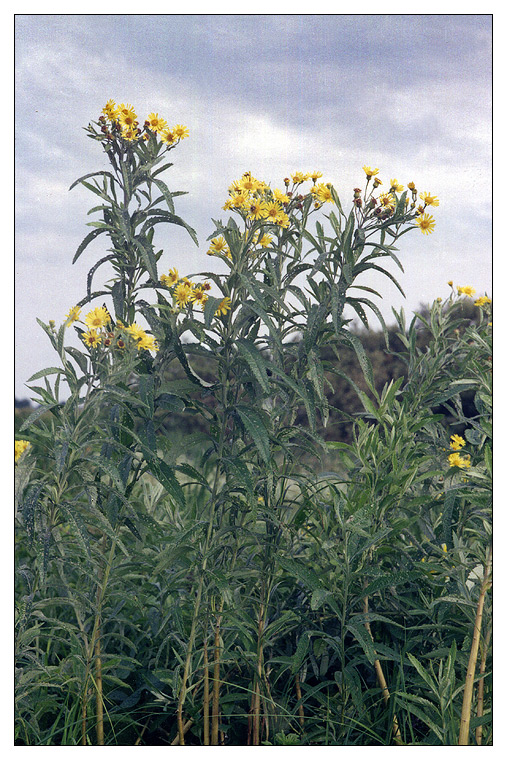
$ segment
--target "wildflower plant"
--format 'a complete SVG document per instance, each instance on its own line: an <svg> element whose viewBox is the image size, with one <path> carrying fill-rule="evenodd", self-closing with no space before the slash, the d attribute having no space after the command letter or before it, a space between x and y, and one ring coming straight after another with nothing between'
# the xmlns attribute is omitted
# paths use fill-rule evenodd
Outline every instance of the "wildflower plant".
<svg viewBox="0 0 507 760"><path fill-rule="evenodd" d="M439 200L425 191L419 211L415 183L381 182L378 170L365 165L366 187L352 190L350 211L344 211L337 189L318 172L295 171L272 186L248 171L232 183L207 243L211 271L180 273L173 264L162 274L154 236L157 224L178 224L197 242L194 230L175 212L178 195L160 176L172 166L166 157L190 131L152 111L141 123L133 106L110 100L85 132L102 146L110 166L76 180L100 200L89 212L99 216L73 256L76 261L99 235L108 240L108 252L90 266L84 298L70 308L60 327L40 322L61 362L34 375L30 382L40 405L21 429L30 441L16 441L16 458L31 468L20 492L19 525L30 547L20 568L21 604L18 621L19 695L19 738L29 744L36 735L45 743L107 744L116 742L129 704L143 712L143 692L150 693L146 725L134 733L139 741L157 705L170 720L170 743L184 745L190 729L199 744L218 744L239 725L248 744L303 742L328 743L330 735L344 739L345 718L358 722L359 674L354 656L373 664L383 693L382 741L406 741L406 726L386 698L388 692L376 640L369 598L389 587L375 575L374 549L382 548L391 564L398 555L387 546L387 536L400 543L412 530L414 546L422 547L426 523L411 525L411 510L422 502L414 484L434 487L440 474L453 504L481 479L488 446L483 415L447 440L438 464L426 444L444 436L426 398L423 413L409 416L418 397L435 392L434 378L446 370L439 354L430 370L417 354L413 334L398 317L411 380L402 391L402 379L377 393L370 360L351 322L356 316L366 328L373 313L388 339L387 327L365 276L376 271L401 287L383 259L403 270L396 243L410 228L432 233L435 221L424 210ZM333 374L340 375L339 353L347 346L355 351L368 393L354 385L364 404L366 419L357 420L353 447L338 446L351 478L315 474L330 450L322 435L332 413L327 396ZM47 643L50 685L68 676L68 721L55 717L46 703L33 714L31 696L44 694L45 683L38 670L32 693L23 679L30 662L41 661L41 645L61 605L65 606L65 628L57 643ZM307 659L325 674L324 657L338 660L339 718L326 723L326 742L316 727L322 707L317 691L305 683ZM463 550L462 533L451 534L452 516L446 494L439 536L457 557ZM199 420L199 430L186 438L166 436L166 424L176 415ZM438 304L430 317L436 343L451 331ZM412 581L430 574L410 549L408 577ZM98 290L92 289L96 272L106 261L114 276ZM320 579L301 559L314 562L317 551L323 559ZM477 376L454 385L456 392L483 381ZM69 328L80 337L80 348L66 345ZM460 584L471 560L463 559L455 575ZM337 362L323 361L323 349L332 346ZM423 431L426 438L418 440L416 462L409 443ZM386 524L407 500L393 530ZM213 258L220 258L226 273L213 272ZM62 380L71 394L64 403L59 397ZM315 713L315 730L308 726L308 709ZM371 721L364 730L378 738ZM482 561L478 545L472 560ZM300 616L290 608L301 602ZM486 312L490 299L477 305Z"/></svg>

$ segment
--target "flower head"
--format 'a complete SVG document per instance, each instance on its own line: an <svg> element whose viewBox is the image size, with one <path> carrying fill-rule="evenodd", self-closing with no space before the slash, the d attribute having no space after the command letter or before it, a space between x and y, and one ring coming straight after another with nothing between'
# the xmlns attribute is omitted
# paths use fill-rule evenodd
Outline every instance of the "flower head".
<svg viewBox="0 0 507 760"><path fill-rule="evenodd" d="M422 199L426 206L432 206L436 207L439 206L439 199L435 196L433 196L426 192L422 192L419 196L421 200Z"/></svg>
<svg viewBox="0 0 507 760"><path fill-rule="evenodd" d="M85 318L85 322L88 327L96 329L98 328L105 327L110 321L110 315L105 307L97 307L88 313Z"/></svg>
<svg viewBox="0 0 507 760"><path fill-rule="evenodd" d="M81 308L77 306L75 306L70 309L68 314L66 315L68 324L72 324L74 322L79 320L80 312L81 312Z"/></svg>
<svg viewBox="0 0 507 760"><path fill-rule="evenodd" d="M187 127L183 125L177 124L173 129L172 131L177 139L183 139L189 136L189 131Z"/></svg>
<svg viewBox="0 0 507 760"><path fill-rule="evenodd" d="M171 146L177 141L177 137L172 129L164 129L160 134L161 141Z"/></svg>
<svg viewBox="0 0 507 760"><path fill-rule="evenodd" d="M487 296L483 296L475 300L474 304L477 306L481 307L491 303L491 299Z"/></svg>
<svg viewBox="0 0 507 760"><path fill-rule="evenodd" d="M161 283L168 287L172 286L178 282L179 278L178 270L175 268L169 270L169 275L161 275L160 279Z"/></svg>
<svg viewBox="0 0 507 760"><path fill-rule="evenodd" d="M455 452L448 456L449 467L467 468L471 467L470 466L470 456L462 457L459 453Z"/></svg>
<svg viewBox="0 0 507 760"><path fill-rule="evenodd" d="M145 334L138 343L138 350L158 351L159 349L158 345L157 345L154 336Z"/></svg>
<svg viewBox="0 0 507 760"><path fill-rule="evenodd" d="M460 295L465 295L469 297L472 297L476 292L476 290L471 286L458 286L457 291L459 296Z"/></svg>
<svg viewBox="0 0 507 760"><path fill-rule="evenodd" d="M273 238L269 234L265 233L256 241L256 245L257 244L264 248L269 247L270 243L271 243Z"/></svg>
<svg viewBox="0 0 507 760"><path fill-rule="evenodd" d="M299 184L307 180L311 175L303 173L304 172L298 171L291 175L292 179L295 184Z"/></svg>
<svg viewBox="0 0 507 760"><path fill-rule="evenodd" d="M140 341L147 337L145 330L138 325L134 322L133 324L125 328L125 331L136 341Z"/></svg>
<svg viewBox="0 0 507 760"><path fill-rule="evenodd" d="M362 166L363 170L364 170L368 180L373 176L377 175L379 171L379 169L378 168L372 169L371 167L367 166Z"/></svg>
<svg viewBox="0 0 507 760"><path fill-rule="evenodd" d="M199 305L203 308L205 303L208 299L208 295L206 294L202 285L199 285L192 290L190 294L190 299L194 304Z"/></svg>
<svg viewBox="0 0 507 760"><path fill-rule="evenodd" d="M416 190L416 187L414 182L410 182L408 183L407 184L407 188L413 191Z"/></svg>
<svg viewBox="0 0 507 760"><path fill-rule="evenodd" d="M157 133L163 131L167 126L166 120L158 116L158 113L150 113L147 118L147 122L149 122L149 129Z"/></svg>
<svg viewBox="0 0 507 760"><path fill-rule="evenodd" d="M24 452L30 445L30 442L25 440L15 440L15 462L17 462Z"/></svg>
<svg viewBox="0 0 507 760"><path fill-rule="evenodd" d="M215 314L220 316L225 315L230 310L231 306L231 300L229 297L225 297L217 306Z"/></svg>
<svg viewBox="0 0 507 760"><path fill-rule="evenodd" d="M107 102L102 111L103 114L112 121L118 118L119 112L119 108L116 104L114 100L110 99Z"/></svg>
<svg viewBox="0 0 507 760"><path fill-rule="evenodd" d="M391 190L392 190L396 191L394 192L399 192L403 191L404 187L403 185L399 184L397 179L392 179L390 180L391 186L390 184Z"/></svg>
<svg viewBox="0 0 507 760"><path fill-rule="evenodd" d="M230 253L229 248L224 238L221 236L211 240L211 243L207 253L210 255L219 254L223 254L230 257Z"/></svg>
<svg viewBox="0 0 507 760"><path fill-rule="evenodd" d="M322 203L327 202L334 203L333 196L332 197L331 187L323 183L319 183L316 187L314 194L317 199Z"/></svg>
<svg viewBox="0 0 507 760"><path fill-rule="evenodd" d="M99 332L98 334L95 329L91 329L82 335L84 341L87 346L93 348L98 346L102 341L102 336Z"/></svg>
<svg viewBox="0 0 507 760"><path fill-rule="evenodd" d="M259 220L266 217L266 202L258 198L252 198L252 200L246 202L246 208L248 212L248 218L254 220Z"/></svg>
<svg viewBox="0 0 507 760"><path fill-rule="evenodd" d="M322 177L323 176L321 172L317 171L314 171L309 174L309 179L310 177L315 184L317 180L317 179Z"/></svg>
<svg viewBox="0 0 507 760"><path fill-rule="evenodd" d="M423 234L430 234L434 231L435 223L434 218L430 215L421 213L415 220L420 229Z"/></svg>
<svg viewBox="0 0 507 760"><path fill-rule="evenodd" d="M460 450L464 445L465 447L465 440L460 436L456 434L451 436L450 443L450 447L456 451Z"/></svg>
<svg viewBox="0 0 507 760"><path fill-rule="evenodd" d="M178 306L182 307L189 303L192 290L192 285L189 281L181 280L176 286L173 294L176 300Z"/></svg>

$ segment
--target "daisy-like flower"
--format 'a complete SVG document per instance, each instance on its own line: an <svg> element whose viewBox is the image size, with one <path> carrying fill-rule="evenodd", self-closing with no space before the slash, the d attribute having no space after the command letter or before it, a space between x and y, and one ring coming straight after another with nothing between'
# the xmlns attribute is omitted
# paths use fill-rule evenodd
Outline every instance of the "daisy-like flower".
<svg viewBox="0 0 507 760"><path fill-rule="evenodd" d="M173 286L178 282L179 278L178 270L175 268L169 270L169 275L162 275L160 279L161 283L169 287Z"/></svg>
<svg viewBox="0 0 507 760"><path fill-rule="evenodd" d="M378 168L372 169L371 167L367 166L362 166L363 170L364 170L368 180L372 177L378 174L379 170Z"/></svg>
<svg viewBox="0 0 507 760"><path fill-rule="evenodd" d="M379 195L379 201L383 208L392 211L394 211L396 200L394 196L389 193Z"/></svg>
<svg viewBox="0 0 507 760"><path fill-rule="evenodd" d="M274 189L273 192L273 198L277 201L283 204L285 203L289 203L289 197L283 192L278 189Z"/></svg>
<svg viewBox="0 0 507 760"><path fill-rule="evenodd" d="M407 188L411 190L412 191L416 190L416 187L414 182L411 182L407 183Z"/></svg>
<svg viewBox="0 0 507 760"><path fill-rule="evenodd" d="M178 306L182 307L186 305L190 302L190 298L192 291L192 285L190 282L182 280L176 286L173 294L176 300Z"/></svg>
<svg viewBox="0 0 507 760"><path fill-rule="evenodd" d="M85 317L85 321L86 325L90 328L95 329L107 326L110 322L110 315L105 307L97 307L89 312Z"/></svg>
<svg viewBox="0 0 507 760"><path fill-rule="evenodd" d="M419 196L422 201L424 202L426 206L432 206L436 207L439 206L439 200L436 196L432 196L432 195L426 192L422 192Z"/></svg>
<svg viewBox="0 0 507 760"><path fill-rule="evenodd" d="M129 114L133 115L134 119L138 118L135 112L134 108L131 104L127 104L121 103L117 109L119 118L126 118Z"/></svg>
<svg viewBox="0 0 507 760"><path fill-rule="evenodd" d="M281 227L286 229L289 227L290 221L289 217L285 212L281 212L278 216L276 220L276 223Z"/></svg>
<svg viewBox="0 0 507 760"><path fill-rule="evenodd" d="M158 345L157 345L154 336L145 334L138 343L138 350L158 351L159 349Z"/></svg>
<svg viewBox="0 0 507 760"><path fill-rule="evenodd" d="M374 188L376 188L383 184L380 178L378 177L374 177L373 181L374 185L373 183Z"/></svg>
<svg viewBox="0 0 507 760"><path fill-rule="evenodd" d="M131 142L136 140L138 136L138 132L136 128L130 127L126 127L128 128L123 129L121 135L124 140Z"/></svg>
<svg viewBox="0 0 507 760"><path fill-rule="evenodd" d="M72 324L74 322L79 320L80 312L81 312L81 308L77 306L75 306L70 309L68 314L66 316L66 320L68 324Z"/></svg>
<svg viewBox="0 0 507 760"><path fill-rule="evenodd" d="M181 140L184 139L189 136L189 130L186 126L178 124L174 127L173 127L172 131L176 138Z"/></svg>
<svg viewBox="0 0 507 760"><path fill-rule="evenodd" d="M251 193L253 193L262 188L262 184L250 174L250 172L246 172L239 181L239 185L242 190Z"/></svg>
<svg viewBox="0 0 507 760"><path fill-rule="evenodd" d="M204 309L204 305L208 299L208 295L204 291L203 286L198 286L192 290L190 294L190 299L194 304L199 305Z"/></svg>
<svg viewBox="0 0 507 760"><path fill-rule="evenodd" d="M20 458L26 449L30 446L30 442L25 440L15 440L15 462L17 463Z"/></svg>
<svg viewBox="0 0 507 760"><path fill-rule="evenodd" d="M487 296L483 296L475 300L474 304L477 306L481 307L491 303L491 299Z"/></svg>
<svg viewBox="0 0 507 760"><path fill-rule="evenodd" d="M460 436L456 434L455 434L451 436L450 441L450 446L453 450L458 451L465 446L465 440Z"/></svg>
<svg viewBox="0 0 507 760"><path fill-rule="evenodd" d="M280 215L284 213L282 206L278 201L270 201L266 203L266 220L276 223Z"/></svg>
<svg viewBox="0 0 507 760"><path fill-rule="evenodd" d="M146 336L146 331L134 322L133 324L125 328L125 330L136 342L143 340Z"/></svg>
<svg viewBox="0 0 507 760"><path fill-rule="evenodd" d="M391 179L390 182L391 184L390 189L395 191L396 192L402 192L404 188L404 186L399 183L397 179Z"/></svg>
<svg viewBox="0 0 507 760"><path fill-rule="evenodd" d="M270 243L271 243L273 238L265 232L257 241L256 244L259 245L264 248L269 247Z"/></svg>
<svg viewBox="0 0 507 760"><path fill-rule="evenodd" d="M325 184L321 183L316 186L314 194L318 200L322 203L329 202L334 203L332 195L331 188Z"/></svg>
<svg viewBox="0 0 507 760"><path fill-rule="evenodd" d="M454 452L448 456L449 467L470 468L470 456L462 457L458 452Z"/></svg>
<svg viewBox="0 0 507 760"><path fill-rule="evenodd" d="M166 129L159 133L161 141L169 145L172 145L176 143L177 139L176 134L175 136L174 130L170 129Z"/></svg>
<svg viewBox="0 0 507 760"><path fill-rule="evenodd" d="M469 297L472 297L476 292L476 290L471 286L458 286L457 291L459 296L460 295L465 295Z"/></svg>
<svg viewBox="0 0 507 760"><path fill-rule="evenodd" d="M418 226L423 234L431 234L434 230L435 225L435 221L433 217L425 213L421 213L416 219L415 221Z"/></svg>
<svg viewBox="0 0 507 760"><path fill-rule="evenodd" d="M93 348L98 346L102 341L102 335L98 333L94 329L90 329L90 330L82 335L84 341L87 346Z"/></svg>
<svg viewBox="0 0 507 760"><path fill-rule="evenodd" d="M259 220L265 218L266 214L266 204L263 200L256 198L246 203L246 209L248 213L248 218L254 220Z"/></svg>
<svg viewBox="0 0 507 760"><path fill-rule="evenodd" d="M167 126L166 120L158 116L158 113L150 113L147 118L147 120L149 123L149 129L157 133L163 131Z"/></svg>
<svg viewBox="0 0 507 760"><path fill-rule="evenodd" d="M312 172L308 175L312 180L314 183L315 184L317 180L323 176L321 172L317 171L313 171L315 172Z"/></svg>
<svg viewBox="0 0 507 760"><path fill-rule="evenodd" d="M215 314L221 316L226 315L226 313L230 310L231 306L231 300L229 297L225 297L217 306Z"/></svg>
<svg viewBox="0 0 507 760"><path fill-rule="evenodd" d="M103 114L112 121L118 119L119 109L114 100L110 99L107 102L102 111Z"/></svg>
<svg viewBox="0 0 507 760"><path fill-rule="evenodd" d="M207 253L210 255L217 254L223 254L230 257L230 252L227 244L224 238L221 236L211 240L211 243Z"/></svg>
<svg viewBox="0 0 507 760"><path fill-rule="evenodd" d="M308 179L309 175L304 173L300 171L298 171L293 174L291 174L291 177L294 183L295 184L299 184L303 182L307 179Z"/></svg>
<svg viewBox="0 0 507 760"><path fill-rule="evenodd" d="M245 191L235 194L231 200L231 206L238 209L244 207L248 203L249 199L249 195Z"/></svg>

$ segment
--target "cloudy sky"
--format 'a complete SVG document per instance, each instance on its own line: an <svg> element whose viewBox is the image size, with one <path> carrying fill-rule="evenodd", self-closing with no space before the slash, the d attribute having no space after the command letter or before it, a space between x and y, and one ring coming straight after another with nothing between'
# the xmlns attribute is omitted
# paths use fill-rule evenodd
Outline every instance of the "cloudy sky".
<svg viewBox="0 0 507 760"><path fill-rule="evenodd" d="M198 231L199 249L180 228L168 227L157 239L165 251L159 271L175 266L184 274L210 268L206 239L213 230L211 218L225 217L222 207L229 184L246 170L277 187L290 172L320 170L335 185L344 205L350 202L353 187L364 184L363 164L379 167L384 183L394 177L440 197L440 206L432 212L438 224L430 237L416 230L400 239L400 255L406 272L400 276L406 299L386 283L369 277L368 284L383 291L382 311L389 322L392 306L411 312L423 303L448 294L447 280L475 286L478 294L491 291L491 17L485 15L17 15L16 20L16 397L29 397L25 382L37 370L54 364L57 358L35 319L62 321L69 308L84 295L88 268L106 252L101 236L72 267L72 255L89 229L86 214L95 199L85 188L67 189L78 176L107 166L99 144L87 138L82 127L98 117L107 99L132 103L142 119L153 110L172 123L186 124L191 134L171 155L176 164L163 176L171 189L190 193L177 199L177 212Z"/></svg>

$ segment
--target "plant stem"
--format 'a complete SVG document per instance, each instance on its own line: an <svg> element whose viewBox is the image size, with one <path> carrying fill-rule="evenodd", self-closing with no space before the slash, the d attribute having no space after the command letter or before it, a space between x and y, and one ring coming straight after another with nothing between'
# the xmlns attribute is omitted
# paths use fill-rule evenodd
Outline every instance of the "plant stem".
<svg viewBox="0 0 507 760"><path fill-rule="evenodd" d="M296 673L295 680L295 685L297 700L300 702L298 710L299 716L299 722L302 728L304 725L304 710L303 705L301 701L302 697L302 693L301 691L299 673Z"/></svg>
<svg viewBox="0 0 507 760"><path fill-rule="evenodd" d="M382 692L382 696L386 707L390 698L390 693L387 684L380 661L377 658L374 662L374 666L378 682ZM402 739L396 714L394 712L392 720L392 729L394 742L398 745L402 745L403 743ZM365 615L367 615L369 606L368 598L366 595L363 605L363 611ZM365 623L365 627L369 634L373 644L374 644L374 640L368 619Z"/></svg>
<svg viewBox="0 0 507 760"><path fill-rule="evenodd" d="M480 667L480 671L481 675L485 673L488 650L492 632L491 622L486 633L482 648L482 653ZM481 677L478 683L477 712L477 718L481 718L483 715L484 701L484 677ZM476 743L479 747L482 743L483 725L478 725L476 729Z"/></svg>
<svg viewBox="0 0 507 760"><path fill-rule="evenodd" d="M215 628L214 645L214 653L215 657L213 675L212 717L211 746L218 746L219 718L220 707L219 703L220 691L220 633L221 615L224 603L222 598L220 603L219 612L216 622Z"/></svg>
<svg viewBox="0 0 507 760"><path fill-rule="evenodd" d="M100 634L101 636L100 623L99 623L95 648L95 673L96 695L96 727L97 745L102 746L104 745L104 732L103 709L102 673L101 653Z"/></svg>
<svg viewBox="0 0 507 760"><path fill-rule="evenodd" d="M464 746L469 744L469 735L473 690L475 671L478 654L485 596L491 585L490 574L491 574L492 552L490 546L488 553L478 601L471 648L465 682L458 745Z"/></svg>
<svg viewBox="0 0 507 760"><path fill-rule="evenodd" d="M207 635L207 627L206 627L203 645L204 676L204 682L203 686L204 690L203 697L203 742L204 746L209 746L209 673L208 658Z"/></svg>

